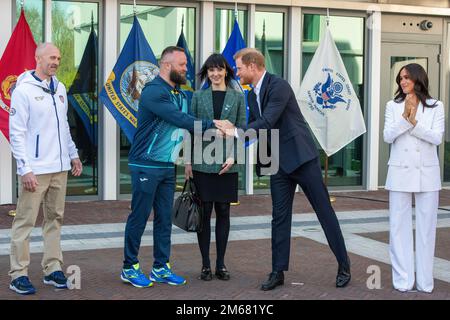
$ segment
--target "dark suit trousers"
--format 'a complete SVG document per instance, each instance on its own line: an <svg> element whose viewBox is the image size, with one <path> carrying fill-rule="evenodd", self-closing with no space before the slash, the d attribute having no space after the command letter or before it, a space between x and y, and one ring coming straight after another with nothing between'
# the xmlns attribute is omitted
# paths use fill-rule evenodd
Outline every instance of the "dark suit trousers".
<svg viewBox="0 0 450 320"><path fill-rule="evenodd" d="M297 183L302 189L316 213L331 249L339 263L346 263L347 259L347 253L344 241L336 215L330 203L328 191L323 181L322 174L319 163L318 157L302 165L290 174L284 173L281 167L276 175L271 176L271 190L273 210L272 215L272 271L287 271L289 264L291 233L292 213L293 201Z"/></svg>

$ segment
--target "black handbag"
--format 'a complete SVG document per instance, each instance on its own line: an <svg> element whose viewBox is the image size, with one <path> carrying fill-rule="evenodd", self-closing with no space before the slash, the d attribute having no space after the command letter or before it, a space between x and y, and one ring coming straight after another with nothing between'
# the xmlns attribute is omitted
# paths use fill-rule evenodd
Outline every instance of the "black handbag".
<svg viewBox="0 0 450 320"><path fill-rule="evenodd" d="M203 210L201 200L199 197L192 179L188 179L190 180L186 180L181 194L176 200L172 212L172 223L182 229L188 232L201 232L202 228L203 214ZM189 187L186 189L187 185Z"/></svg>

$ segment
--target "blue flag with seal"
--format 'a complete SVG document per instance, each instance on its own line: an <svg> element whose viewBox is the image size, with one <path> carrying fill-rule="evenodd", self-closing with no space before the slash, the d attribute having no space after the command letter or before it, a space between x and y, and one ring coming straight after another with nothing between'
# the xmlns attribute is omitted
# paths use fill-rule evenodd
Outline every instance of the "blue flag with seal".
<svg viewBox="0 0 450 320"><path fill-rule="evenodd" d="M222 50L222 54L225 58L236 74L237 70L236 69L236 65L235 61L233 57L240 49L246 48L246 44L241 33L237 19L235 19L232 31L223 51ZM249 85L240 86L239 79L236 75L235 77L237 87L236 89L242 90L245 96L246 110L246 117L248 123L249 115L249 109L247 99L248 92L252 89Z"/></svg>
<svg viewBox="0 0 450 320"><path fill-rule="evenodd" d="M235 19L232 31L223 51L222 50L222 54L225 58L236 74L236 64L233 57L235 53L242 49L246 47L246 44L242 36L237 19Z"/></svg>
<svg viewBox="0 0 450 320"><path fill-rule="evenodd" d="M139 100L141 95L141 91L146 83L154 79L159 73L158 63L149 44L146 39L139 23L135 15L131 30L117 61L100 94L100 99L116 120L129 141L132 142L137 128L137 116Z"/></svg>
<svg viewBox="0 0 450 320"><path fill-rule="evenodd" d="M246 48L246 44L241 33L237 19L235 19L232 31L230 36L222 53L222 54L232 68L236 76L236 65L235 61L233 57L240 49ZM248 92L253 89L250 85L246 85L242 86L239 81L239 77L235 76L235 86L237 90L241 90L244 94L246 107L246 118L248 124L249 115L248 96ZM257 140L255 140L245 142L245 146L247 147L251 144Z"/></svg>
<svg viewBox="0 0 450 320"><path fill-rule="evenodd" d="M185 93L188 99L188 103L190 104L195 86L195 69L192 57L188 48L187 42L184 35L183 28L183 23L180 35L177 42L176 46L184 49L187 60L187 75L186 73L187 82L186 84L181 86L181 88Z"/></svg>
<svg viewBox="0 0 450 320"><path fill-rule="evenodd" d="M98 50L98 39L92 23L90 33L81 61L74 80L67 94L69 104L75 111L82 123L90 142L93 146L97 146L98 142L98 131L97 127L98 121L97 116L98 112L97 101L97 86L98 58L97 54Z"/></svg>

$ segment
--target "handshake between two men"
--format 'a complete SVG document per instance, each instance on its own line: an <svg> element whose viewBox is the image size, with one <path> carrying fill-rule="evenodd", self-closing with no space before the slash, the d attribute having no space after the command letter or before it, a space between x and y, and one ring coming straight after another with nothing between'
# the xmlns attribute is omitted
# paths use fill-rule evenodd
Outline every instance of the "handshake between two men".
<svg viewBox="0 0 450 320"><path fill-rule="evenodd" d="M234 137L236 128L234 124L233 124L228 120L213 120L214 123L217 129L217 135L223 137Z"/></svg>

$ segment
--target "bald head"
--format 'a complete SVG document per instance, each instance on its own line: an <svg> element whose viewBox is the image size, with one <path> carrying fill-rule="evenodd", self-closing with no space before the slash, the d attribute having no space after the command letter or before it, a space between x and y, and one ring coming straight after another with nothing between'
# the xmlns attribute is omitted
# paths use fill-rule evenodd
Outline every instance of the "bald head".
<svg viewBox="0 0 450 320"><path fill-rule="evenodd" d="M38 45L35 52L35 56L41 56L47 52L49 50L53 50L55 49L59 51L57 47L52 43L49 42L39 43Z"/></svg>
<svg viewBox="0 0 450 320"><path fill-rule="evenodd" d="M38 45L35 52L36 66L36 75L41 79L49 79L50 77L55 75L60 63L61 57L59 49L52 43L46 42Z"/></svg>

